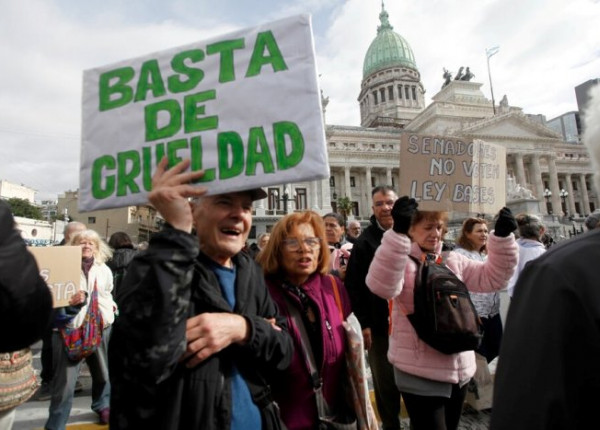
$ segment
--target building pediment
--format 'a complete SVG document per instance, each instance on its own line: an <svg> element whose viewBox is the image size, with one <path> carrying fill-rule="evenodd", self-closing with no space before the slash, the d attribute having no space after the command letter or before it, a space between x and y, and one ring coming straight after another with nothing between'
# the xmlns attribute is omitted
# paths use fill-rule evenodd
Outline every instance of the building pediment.
<svg viewBox="0 0 600 430"><path fill-rule="evenodd" d="M544 125L534 122L519 112L512 111L507 113L501 114L464 125L462 129L462 133L474 136L485 136L498 138L521 139L535 139L533 140L543 139L560 140L560 135Z"/></svg>

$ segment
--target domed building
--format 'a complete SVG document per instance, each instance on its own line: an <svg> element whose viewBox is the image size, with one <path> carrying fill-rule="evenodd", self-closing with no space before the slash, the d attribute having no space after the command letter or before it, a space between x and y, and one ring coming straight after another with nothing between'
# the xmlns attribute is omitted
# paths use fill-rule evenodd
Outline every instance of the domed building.
<svg viewBox="0 0 600 430"><path fill-rule="evenodd" d="M560 134L546 126L540 115L525 115L521 108L510 106L506 95L496 107L481 91L482 83L465 80L448 80L432 99L432 103L425 105L425 90L413 51L407 40L395 31L383 4L376 36L367 50L363 64L363 76L358 97L360 112L360 126L325 125L331 178L325 180L268 187L268 199L256 202L255 217L256 234L270 230L281 215L296 210L312 209L324 214L339 209L339 203L350 202L349 216L366 224L371 214L371 189L377 185L392 185L400 196L410 191L399 187L401 137L407 133L442 136L469 141L476 139L503 146L506 150L507 200L514 211L525 211L542 215L555 238L568 235L567 228L599 207L599 198L591 186L593 171L585 146L564 142ZM324 115L329 99L323 98Z"/></svg>
<svg viewBox="0 0 600 430"><path fill-rule="evenodd" d="M363 64L363 78L358 99L360 106L361 126L366 127L393 126L402 128L419 114L425 107L424 96L425 92L412 49L406 40L392 29L387 11L383 8L379 16L381 24L377 29L377 35L367 50Z"/></svg>

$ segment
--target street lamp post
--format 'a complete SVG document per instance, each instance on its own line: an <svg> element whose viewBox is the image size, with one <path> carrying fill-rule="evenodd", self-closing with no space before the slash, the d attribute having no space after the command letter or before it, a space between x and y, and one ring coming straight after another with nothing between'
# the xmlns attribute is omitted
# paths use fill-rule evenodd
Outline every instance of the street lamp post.
<svg viewBox="0 0 600 430"><path fill-rule="evenodd" d="M491 74L490 69L490 58L494 55L499 52L499 46L494 46L494 47L487 49L486 48L487 63L488 73L490 85L492 101L494 115L496 114L495 103L494 95L493 90Z"/></svg>
<svg viewBox="0 0 600 430"><path fill-rule="evenodd" d="M543 193L543 195L546 201L547 210L548 214L552 214L552 210L550 204L550 199L552 195L552 192L547 188L546 188Z"/></svg>
<svg viewBox="0 0 600 430"><path fill-rule="evenodd" d="M562 189L561 188L559 195L562 201L562 209L565 216L568 216L568 213L566 205L566 198L567 198L569 194L566 190Z"/></svg>

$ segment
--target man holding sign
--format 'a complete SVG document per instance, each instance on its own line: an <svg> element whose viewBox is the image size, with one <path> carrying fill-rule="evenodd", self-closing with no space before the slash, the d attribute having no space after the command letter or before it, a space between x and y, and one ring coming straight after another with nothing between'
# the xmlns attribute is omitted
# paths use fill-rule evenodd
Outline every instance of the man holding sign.
<svg viewBox="0 0 600 430"><path fill-rule="evenodd" d="M166 221L166 227L152 238L148 249L132 261L117 298L121 313L114 326L110 348L110 372L113 391L111 402L111 428L230 429L275 429L281 426L266 380L269 372L282 370L290 364L292 345L284 320L280 317L265 287L261 268L242 250L252 224L252 201L267 197L261 188L207 196L207 188L190 185L204 172L189 172L190 160L184 160L168 170L166 158L161 161L153 178L149 199ZM191 234L194 227L198 238Z"/></svg>

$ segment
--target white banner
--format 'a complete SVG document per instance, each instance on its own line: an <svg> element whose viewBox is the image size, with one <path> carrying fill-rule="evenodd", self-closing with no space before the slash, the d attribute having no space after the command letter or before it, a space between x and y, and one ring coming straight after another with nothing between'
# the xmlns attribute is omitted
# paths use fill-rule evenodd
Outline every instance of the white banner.
<svg viewBox="0 0 600 430"><path fill-rule="evenodd" d="M167 155L170 167L185 158L192 158L191 170L206 170L198 184L208 186L209 194L237 191L263 186L328 178L329 174L320 92L318 86L311 24L309 15L300 15L204 41L103 67L85 71L83 83L83 115L79 210L86 211L146 203L154 170L161 158Z"/></svg>

